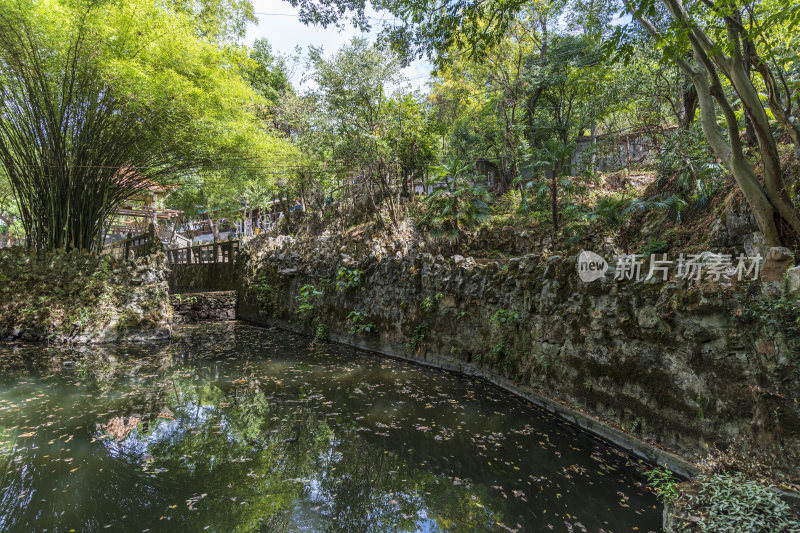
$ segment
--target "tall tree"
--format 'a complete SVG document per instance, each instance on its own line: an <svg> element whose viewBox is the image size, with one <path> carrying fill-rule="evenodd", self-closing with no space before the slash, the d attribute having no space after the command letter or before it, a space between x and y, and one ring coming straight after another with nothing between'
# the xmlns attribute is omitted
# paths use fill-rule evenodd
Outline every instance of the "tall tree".
<svg viewBox="0 0 800 533"><path fill-rule="evenodd" d="M785 40L774 34L774 27L783 28L800 20L800 9L796 4L785 1L758 3L742 3L737 0L718 2L694 3L688 8L679 0L662 0L659 4L646 0L624 0L626 7L638 22L692 81L697 92L702 126L705 137L715 154L732 174L752 209L758 225L768 244L797 246L800 242L800 217L788 193L779 156L776 138L769 115L773 115L789 135L800 155L800 125L793 112L797 95L797 78L791 80L791 74L786 67L794 59L781 56L773 42ZM763 171L763 184L746 155L742 138L745 122L739 119L735 108L741 105L757 139ZM767 93L766 102L761 99L759 88L750 71L751 66L758 73ZM727 91L724 81L731 85L733 92ZM797 37L790 33L788 38L797 42Z"/></svg>
<svg viewBox="0 0 800 533"><path fill-rule="evenodd" d="M32 249L98 249L105 225L115 208L153 181L175 180L184 172L206 168L239 169L261 165L279 144L251 113L259 98L242 78L240 66L245 59L238 47L200 36L195 18L155 0L120 2L93 2L58 0L1 0L0 5L0 101L0 163L9 178L29 245Z"/></svg>
<svg viewBox="0 0 800 533"><path fill-rule="evenodd" d="M312 47L309 53L309 62L312 69L311 77L317 85L316 96L323 121L317 123L320 129L328 131L329 139L333 140L330 153L338 168L344 190L359 193L359 201L363 201L375 208L379 199L386 198L392 224L398 223L397 206L393 200L394 186L390 179L391 169L391 156L386 143L386 133L389 128L387 110L391 90L402 82L399 63L394 55L383 53L379 48L363 39L355 38L330 58L324 56L323 49ZM380 217L378 210L373 209L374 214Z"/></svg>
<svg viewBox="0 0 800 533"><path fill-rule="evenodd" d="M277 105L284 93L292 91L292 87L289 78L289 73L284 59L274 53L268 40L262 38L255 41L249 51L249 56L253 63L249 72L250 82L254 89L272 106Z"/></svg>
<svg viewBox="0 0 800 533"><path fill-rule="evenodd" d="M800 217L786 187L773 125L776 121L792 141L800 158L800 120L797 115L800 91L797 55L800 6L794 0L767 0L756 2L737 0L707 0L687 2L680 0L622 0L628 11L691 81L696 93L702 128L707 142L733 176L751 208L767 243L797 246L800 241ZM429 54L441 65L447 60L446 51L454 48L464 50L472 57L482 57L486 50L501 41L527 4L521 0L456 0L444 4L431 0L380 0L372 5L387 10L404 21L399 25L384 24L384 34L394 46L411 56ZM356 13L356 24L365 25L366 0L290 0L293 5L300 5L303 20L326 24L336 22L347 12ZM595 37L609 33L602 23L612 2L572 0L572 12L580 15L579 24L571 23ZM756 138L761 162L758 174L746 155L741 133ZM736 112L739 105L744 112L742 117ZM611 40L612 46L620 44L620 39ZM692 90L687 87L687 95L694 99Z"/></svg>

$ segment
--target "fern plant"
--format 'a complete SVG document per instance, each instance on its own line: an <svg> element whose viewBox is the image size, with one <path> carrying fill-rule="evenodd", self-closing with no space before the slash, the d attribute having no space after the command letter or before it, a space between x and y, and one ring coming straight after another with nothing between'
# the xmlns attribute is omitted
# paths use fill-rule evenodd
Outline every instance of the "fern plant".
<svg viewBox="0 0 800 533"><path fill-rule="evenodd" d="M457 159L451 159L435 168L435 176L424 183L433 188L433 192L426 197L427 210L421 224L435 236L445 235L455 239L463 230L471 228L485 221L490 215L489 205L491 196L484 182L485 178L470 175L471 167L466 163Z"/></svg>
<svg viewBox="0 0 800 533"><path fill-rule="evenodd" d="M628 244L623 228L624 224L635 214L642 214L656 210L666 211L680 221L680 215L686 208L687 202L677 195L673 195L665 199L661 199L654 197L649 199L635 198L623 196L604 196L599 199L592 210L583 216L590 222L598 222L606 229L618 234L621 243L627 254Z"/></svg>

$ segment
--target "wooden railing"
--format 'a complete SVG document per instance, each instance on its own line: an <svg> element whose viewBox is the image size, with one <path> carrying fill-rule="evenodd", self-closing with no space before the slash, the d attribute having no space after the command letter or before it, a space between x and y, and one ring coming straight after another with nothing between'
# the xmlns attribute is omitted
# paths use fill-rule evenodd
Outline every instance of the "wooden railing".
<svg viewBox="0 0 800 533"><path fill-rule="evenodd" d="M220 263L235 263L239 252L239 241L228 241L201 245L191 246L183 248L169 249L165 250L169 264L197 264Z"/></svg>
<svg viewBox="0 0 800 533"><path fill-rule="evenodd" d="M135 257L140 257L152 251L155 237L150 231L139 235L129 236L125 239L107 245L103 247L103 253L111 255L118 259L123 260L128 259L132 250Z"/></svg>

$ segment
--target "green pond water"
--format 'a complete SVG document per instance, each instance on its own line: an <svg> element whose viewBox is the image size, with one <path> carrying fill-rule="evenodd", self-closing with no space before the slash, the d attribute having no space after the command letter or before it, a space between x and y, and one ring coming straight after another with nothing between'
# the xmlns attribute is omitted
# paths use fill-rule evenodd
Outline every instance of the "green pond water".
<svg viewBox="0 0 800 533"><path fill-rule="evenodd" d="M305 531L480 531L643 532L659 530L661 507L643 483L642 466L615 450L493 386L443 372L334 345L312 345L307 337L231 323L181 327L170 344L71 349L36 346L0 346L0 532L168 531L186 532Z"/></svg>

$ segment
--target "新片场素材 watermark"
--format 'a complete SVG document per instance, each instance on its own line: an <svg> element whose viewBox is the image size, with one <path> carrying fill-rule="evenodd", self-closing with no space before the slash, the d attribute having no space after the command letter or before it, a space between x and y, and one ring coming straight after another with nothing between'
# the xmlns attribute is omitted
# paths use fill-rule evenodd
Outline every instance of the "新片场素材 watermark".
<svg viewBox="0 0 800 533"><path fill-rule="evenodd" d="M623 254L615 256L615 270L614 279L618 281L646 281L656 277L666 282L672 272L674 278L696 281L704 280L717 281L734 279L741 280L756 280L759 276L762 257L758 254L754 256L739 255L735 260L731 254L719 254L707 252L699 254L679 254L677 260L670 260L666 254L653 254L648 257L641 254ZM580 280L588 283L604 277L609 267L605 259L596 253L583 250L578 257L577 267Z"/></svg>

